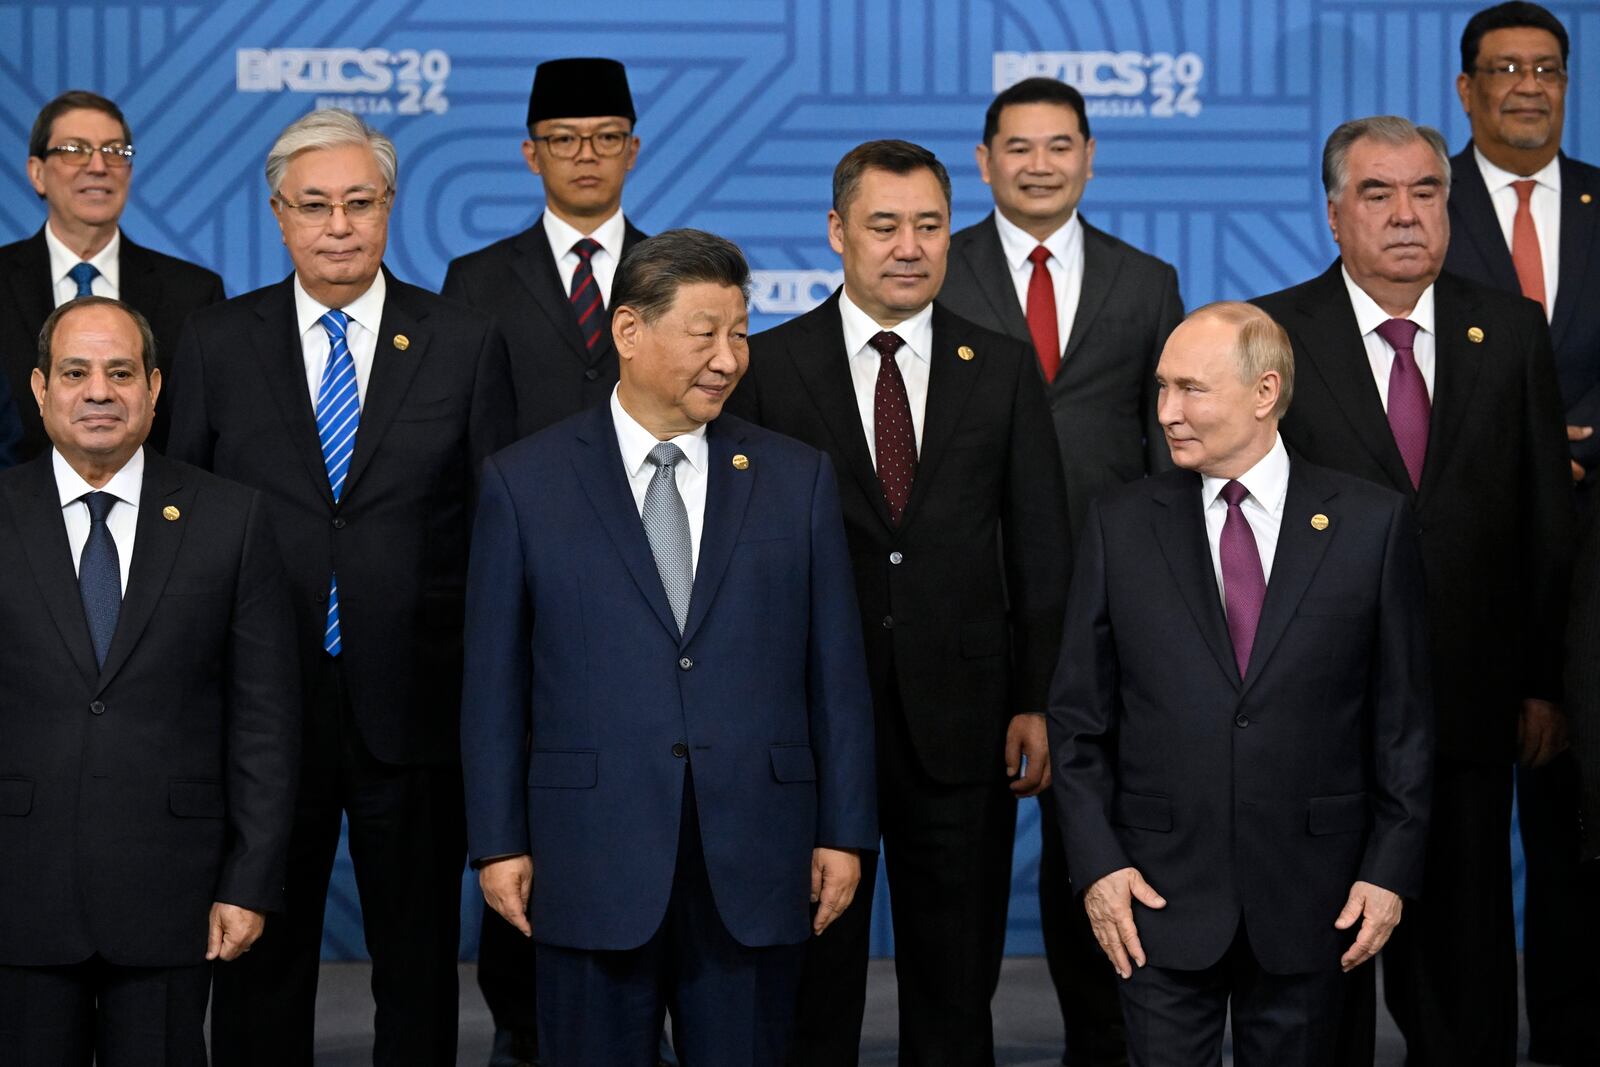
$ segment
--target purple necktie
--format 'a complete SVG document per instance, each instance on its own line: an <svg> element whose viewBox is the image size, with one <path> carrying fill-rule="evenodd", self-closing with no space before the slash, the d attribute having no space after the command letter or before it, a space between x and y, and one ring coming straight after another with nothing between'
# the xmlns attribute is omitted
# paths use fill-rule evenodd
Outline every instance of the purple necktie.
<svg viewBox="0 0 1600 1067"><path fill-rule="evenodd" d="M867 343L880 353L880 366L874 393L874 439L878 476L893 526L899 526L908 503L917 464L916 442L907 389L894 355L905 342L897 333L885 331L874 335Z"/></svg>
<svg viewBox="0 0 1600 1067"><path fill-rule="evenodd" d="M1219 493L1229 507L1220 538L1220 556L1224 590L1224 601L1228 628L1233 645L1240 678L1246 676L1253 644L1259 622L1266 586L1262 565L1254 535L1240 505L1249 492L1241 483L1229 480Z"/></svg>
<svg viewBox="0 0 1600 1067"><path fill-rule="evenodd" d="M1419 326L1410 320L1391 318L1375 327L1378 335L1394 349L1394 356L1389 377L1387 415L1391 429L1414 488L1419 488L1427 445L1431 405L1425 382L1414 358L1413 345Z"/></svg>

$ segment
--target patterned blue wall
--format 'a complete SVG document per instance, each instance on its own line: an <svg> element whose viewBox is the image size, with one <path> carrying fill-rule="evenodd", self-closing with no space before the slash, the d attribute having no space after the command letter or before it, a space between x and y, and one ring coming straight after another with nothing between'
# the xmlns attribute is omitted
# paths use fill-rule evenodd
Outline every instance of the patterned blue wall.
<svg viewBox="0 0 1600 1067"><path fill-rule="evenodd" d="M580 5L539 0L346 0L230 0L205 3L0 0L0 158L15 161L0 177L0 241L35 231L43 214L23 175L26 135L39 104L66 87L94 88L119 100L131 119L139 154L125 228L140 241L219 269L233 294L282 278L289 268L268 211L261 162L274 133L303 112L326 103L356 108L396 140L402 171L388 261L403 278L434 287L450 258L525 227L540 209L540 189L519 158L520 125L533 64L547 57L604 53L628 63L644 146L625 198L629 213L647 232L688 224L721 232L741 243L758 272L754 328L764 328L812 305L834 286L838 263L824 240L829 176L839 155L863 139L894 134L932 147L953 171L956 225L975 222L990 206L972 157L985 105L998 87L1037 72L1068 79L1086 92L1099 150L1084 209L1098 224L1178 265L1188 305L1273 290L1319 271L1332 257L1315 169L1322 139L1342 119L1391 111L1440 127L1454 146L1468 137L1453 88L1458 33L1479 0L638 0ZM1020 820L1010 948L1037 952L1037 813L1028 803ZM1550 2L1571 32L1576 86L1600 61L1600 4ZM363 951L347 858L337 870L326 949L333 956ZM1575 88L1568 96L1566 150L1577 156L1600 156L1600 105ZM880 908L878 946L890 946Z"/></svg>

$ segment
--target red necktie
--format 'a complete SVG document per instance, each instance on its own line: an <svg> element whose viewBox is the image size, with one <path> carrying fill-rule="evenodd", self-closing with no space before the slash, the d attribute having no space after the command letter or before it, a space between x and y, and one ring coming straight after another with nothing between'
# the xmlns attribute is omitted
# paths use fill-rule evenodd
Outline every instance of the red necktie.
<svg viewBox="0 0 1600 1067"><path fill-rule="evenodd" d="M603 246L589 237L576 242L571 250L580 258L572 278L569 299L571 303L587 348L593 350L599 342L604 319L600 289L593 273L591 259Z"/></svg>
<svg viewBox="0 0 1600 1067"><path fill-rule="evenodd" d="M908 501L917 465L916 443L907 390L894 355L904 342L896 333L884 331L875 335L867 343L881 354L880 366L875 385L874 404L874 440L878 476L892 523L898 527Z"/></svg>
<svg viewBox="0 0 1600 1067"><path fill-rule="evenodd" d="M1389 423L1414 488L1419 488L1428 439L1431 405L1425 382L1414 357L1413 344L1419 326L1410 320L1391 318L1376 326L1376 333L1395 350L1389 378L1387 413Z"/></svg>
<svg viewBox="0 0 1600 1067"><path fill-rule="evenodd" d="M1053 282L1046 263L1052 253L1041 244L1028 255L1033 267L1028 289L1026 315L1029 329L1043 373L1047 381L1052 383L1060 367L1062 350L1060 342Z"/></svg>
<svg viewBox="0 0 1600 1067"><path fill-rule="evenodd" d="M1530 205L1531 194L1536 184L1533 179L1514 181L1512 185L1519 197L1512 228L1512 256L1522 295L1541 303L1547 309L1544 271L1538 236L1531 214Z"/></svg>
<svg viewBox="0 0 1600 1067"><path fill-rule="evenodd" d="M1220 493L1228 508L1219 542L1219 553L1223 578L1226 619L1240 677L1246 676L1264 599L1266 586L1263 568L1253 532L1240 506L1248 491L1240 482L1229 480Z"/></svg>

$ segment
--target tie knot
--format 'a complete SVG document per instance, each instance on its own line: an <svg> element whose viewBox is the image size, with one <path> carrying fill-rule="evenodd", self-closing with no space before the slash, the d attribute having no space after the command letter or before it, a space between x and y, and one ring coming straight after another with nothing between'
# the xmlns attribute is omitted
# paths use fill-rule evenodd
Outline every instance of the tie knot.
<svg viewBox="0 0 1600 1067"><path fill-rule="evenodd" d="M1051 258L1051 252L1044 245L1039 245L1033 251L1029 253L1028 258L1035 266L1044 266L1047 260Z"/></svg>
<svg viewBox="0 0 1600 1067"><path fill-rule="evenodd" d="M325 313L318 319L327 334L332 344L346 337L348 322L348 316L340 310L335 309Z"/></svg>
<svg viewBox="0 0 1600 1067"><path fill-rule="evenodd" d="M1511 183L1517 194L1520 203L1525 204L1529 203L1532 192L1537 183L1534 179L1523 179Z"/></svg>
<svg viewBox="0 0 1600 1067"><path fill-rule="evenodd" d="M1419 328L1417 323L1407 319L1391 318L1378 325L1375 332L1395 350L1412 350L1415 336Z"/></svg>
<svg viewBox="0 0 1600 1067"><path fill-rule="evenodd" d="M92 523L104 523L111 509L118 501L118 498L107 492L95 491L84 495L81 499L85 502L88 508Z"/></svg>
<svg viewBox="0 0 1600 1067"><path fill-rule="evenodd" d="M905 341L897 334L891 331L882 331L873 336L867 343L881 354L884 358L892 358Z"/></svg>
<svg viewBox="0 0 1600 1067"><path fill-rule="evenodd" d="M659 468L670 470L685 457L680 448L670 442L662 442L653 447L647 457L649 462Z"/></svg>
<svg viewBox="0 0 1600 1067"><path fill-rule="evenodd" d="M1237 508L1249 494L1249 490L1236 480L1230 480L1221 488L1220 495L1230 508Z"/></svg>
<svg viewBox="0 0 1600 1067"><path fill-rule="evenodd" d="M79 262L68 271L68 277L79 287L79 295L86 295L89 291L89 285L96 277L100 276L100 272L93 264L86 262Z"/></svg>
<svg viewBox="0 0 1600 1067"><path fill-rule="evenodd" d="M595 239L585 237L574 244L572 251L587 263L596 252L601 250L602 246Z"/></svg>

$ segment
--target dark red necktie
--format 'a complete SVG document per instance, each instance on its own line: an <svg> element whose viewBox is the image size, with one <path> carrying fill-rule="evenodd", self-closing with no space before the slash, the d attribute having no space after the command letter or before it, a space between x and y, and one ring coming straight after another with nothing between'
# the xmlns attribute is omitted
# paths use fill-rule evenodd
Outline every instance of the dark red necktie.
<svg viewBox="0 0 1600 1067"><path fill-rule="evenodd" d="M1062 350L1060 341L1053 281L1047 266L1051 253L1041 244L1028 257L1034 265L1028 289L1026 315L1029 329L1046 381L1053 382L1060 366Z"/></svg>
<svg viewBox="0 0 1600 1067"><path fill-rule="evenodd" d="M572 278L569 299L571 303L587 348L593 350L599 342L604 319L602 297L598 283L593 273L591 258L602 246L591 238L584 238L576 243L571 250L580 258Z"/></svg>
<svg viewBox="0 0 1600 1067"><path fill-rule="evenodd" d="M875 335L867 343L879 352L881 359L874 392L874 440L878 476L892 523L898 527L908 502L917 466L916 442L907 389L894 355L904 342L896 333L884 331Z"/></svg>
<svg viewBox="0 0 1600 1067"><path fill-rule="evenodd" d="M1414 488L1419 488L1428 440L1431 406L1425 382L1414 357L1413 344L1419 326L1410 320L1391 318L1375 327L1378 335L1394 349L1394 358L1390 368L1387 410L1388 421Z"/></svg>
<svg viewBox="0 0 1600 1067"><path fill-rule="evenodd" d="M1223 578L1225 611L1240 678L1246 676L1264 599L1266 586L1263 568L1253 532L1240 506L1249 492L1241 483L1229 480L1220 493L1228 508L1219 543L1219 553Z"/></svg>
<svg viewBox="0 0 1600 1067"><path fill-rule="evenodd" d="M1522 295L1546 305L1545 279L1541 251L1536 228L1531 215L1530 198L1537 183L1532 178L1511 183L1519 199L1513 221L1512 256Z"/></svg>

